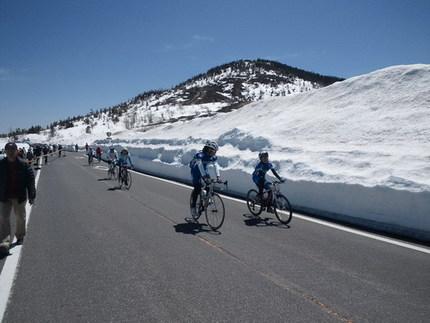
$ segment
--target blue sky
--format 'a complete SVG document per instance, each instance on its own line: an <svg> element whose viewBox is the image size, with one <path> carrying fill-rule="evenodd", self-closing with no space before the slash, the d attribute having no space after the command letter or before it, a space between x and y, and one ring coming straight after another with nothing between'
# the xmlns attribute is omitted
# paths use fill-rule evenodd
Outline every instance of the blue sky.
<svg viewBox="0 0 430 323"><path fill-rule="evenodd" d="M0 134L17 128L26 129L33 125L47 126L54 122L116 105L149 90L169 89L190 78L222 64L241 59L269 59L312 72L346 78L368 73L388 66L419 63L430 64L430 0L389 0L208 0L0 0Z"/></svg>

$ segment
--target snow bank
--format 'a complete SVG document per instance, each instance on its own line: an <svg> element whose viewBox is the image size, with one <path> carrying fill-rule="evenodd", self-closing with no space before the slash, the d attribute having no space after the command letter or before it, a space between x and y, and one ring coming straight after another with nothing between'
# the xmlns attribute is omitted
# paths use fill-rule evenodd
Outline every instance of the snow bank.
<svg viewBox="0 0 430 323"><path fill-rule="evenodd" d="M156 127L144 132L138 132L116 128L111 141L106 139L107 126L100 122L93 129L92 134L86 134L78 127L67 129L68 133L59 132L55 138L39 140L83 145L87 142L104 146L127 147L133 156L134 163L141 171L183 181L189 181L188 163L196 151L201 149L206 139L216 139L221 147L218 154L223 177L228 180L231 194L243 196L253 185L250 175L257 161L258 151L267 150L278 172L289 181L282 188L295 208L321 216L338 219L367 227L430 241L430 65L417 65L395 66L346 80L318 90L255 102L229 113L219 113L215 116L171 123Z"/></svg>

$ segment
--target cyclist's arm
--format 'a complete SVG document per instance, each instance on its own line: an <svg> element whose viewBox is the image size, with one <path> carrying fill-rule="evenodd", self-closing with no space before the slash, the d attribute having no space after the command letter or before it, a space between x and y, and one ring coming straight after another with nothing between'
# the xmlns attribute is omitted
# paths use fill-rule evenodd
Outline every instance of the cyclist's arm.
<svg viewBox="0 0 430 323"><path fill-rule="evenodd" d="M215 161L213 162L214 168L214 170L218 181L220 178L219 163L218 165L217 161Z"/></svg>
<svg viewBox="0 0 430 323"><path fill-rule="evenodd" d="M198 158L195 160L195 164L198 168L202 177L208 176L207 175L207 173L204 167L201 159Z"/></svg>
<svg viewBox="0 0 430 323"><path fill-rule="evenodd" d="M272 168L272 170L271 168L273 174L277 177L280 182L284 183L286 180L284 178L280 177L278 173Z"/></svg>

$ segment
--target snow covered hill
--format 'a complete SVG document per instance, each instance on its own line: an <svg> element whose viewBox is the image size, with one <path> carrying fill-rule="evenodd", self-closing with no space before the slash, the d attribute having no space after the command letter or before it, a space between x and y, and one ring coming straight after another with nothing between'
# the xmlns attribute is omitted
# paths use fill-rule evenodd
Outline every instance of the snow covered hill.
<svg viewBox="0 0 430 323"><path fill-rule="evenodd" d="M188 163L191 154L198 149L206 138L217 139L221 147L219 154L224 169L240 169L250 173L259 150L268 150L283 176L292 180L307 180L316 182L358 184L371 187L378 185L413 191L430 191L430 65L413 65L392 67L337 83L325 88L287 97L269 99L253 103L232 112L194 120L162 125L143 133L124 131L114 136L114 143L130 147L145 147L145 155L151 150L155 153L149 155L169 164L171 157L163 161L163 156L175 155L174 162L184 165Z"/></svg>
<svg viewBox="0 0 430 323"><path fill-rule="evenodd" d="M346 216L354 223L380 228L399 233L408 231L408 235L430 240L430 115L430 65L417 65L395 66L345 80L322 88L283 97L271 98L249 104L227 113L219 113L203 117L162 124L142 132L118 127L112 131L113 125L99 123L93 126L90 134L85 132L81 126L58 131L54 138L32 136L31 140L58 142L83 145L87 142L104 146L127 147L133 156L135 165L141 170L186 181L189 176L188 163L197 149L201 149L205 139L215 139L220 143L219 159L223 175L229 179L231 191L237 194L244 194L253 185L250 178L259 151L267 150L279 173L289 180L285 190L293 205L298 208L331 217ZM114 133L111 140L106 139L106 131Z"/></svg>

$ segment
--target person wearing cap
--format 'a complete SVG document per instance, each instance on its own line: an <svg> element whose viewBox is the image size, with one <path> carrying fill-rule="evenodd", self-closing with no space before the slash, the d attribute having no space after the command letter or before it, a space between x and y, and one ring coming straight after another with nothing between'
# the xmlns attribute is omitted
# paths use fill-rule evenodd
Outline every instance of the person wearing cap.
<svg viewBox="0 0 430 323"><path fill-rule="evenodd" d="M277 179L281 182L285 182L285 179L281 178L275 170L273 164L269 162L269 156L268 152L264 151L259 153L259 162L256 166L254 171L252 175L252 179L258 188L258 197L262 199L263 191L264 189L268 190L272 190L272 185L268 180L267 182L265 177L266 173L270 170Z"/></svg>
<svg viewBox="0 0 430 323"><path fill-rule="evenodd" d="M216 154L219 148L217 142L211 140L207 140L202 150L198 152L194 155L194 158L190 161L189 165L191 169L191 173L192 181L194 189L193 188L190 209L191 213L194 217L198 212L196 205L198 196L202 189L202 180L206 181L210 179L210 175L208 169L208 165L212 165L214 169L216 176L216 180L219 181L220 177L219 167Z"/></svg>
<svg viewBox="0 0 430 323"><path fill-rule="evenodd" d="M29 164L16 156L17 144L10 142L5 145L6 158L0 160L0 259L8 255L10 246L13 240L11 234L11 227L10 218L13 207L16 219L16 230L15 235L17 239L16 244L19 245L23 243L26 232L26 206L27 198L30 205L33 204L36 196L35 179L33 171Z"/></svg>

